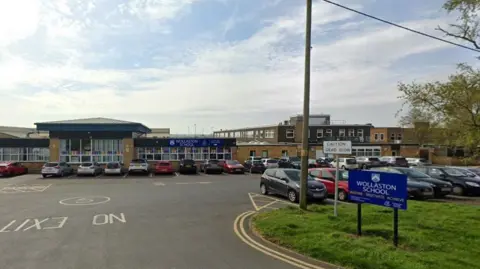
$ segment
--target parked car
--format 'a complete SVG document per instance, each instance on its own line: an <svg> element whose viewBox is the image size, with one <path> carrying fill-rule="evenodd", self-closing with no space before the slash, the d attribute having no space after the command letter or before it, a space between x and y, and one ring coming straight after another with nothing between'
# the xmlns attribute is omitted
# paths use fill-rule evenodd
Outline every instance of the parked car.
<svg viewBox="0 0 480 269"><path fill-rule="evenodd" d="M279 168L278 160L277 160L270 158L264 158L266 159L262 159L262 162L267 169L272 168Z"/></svg>
<svg viewBox="0 0 480 269"><path fill-rule="evenodd" d="M415 198L416 199L420 199L424 200L434 198L434 192L433 185L429 183L423 182L418 181L414 180L407 176L407 189L409 197ZM384 167L380 167L378 168L372 168L371 171L385 172L390 173L395 173L400 174L402 173L396 170L389 170L388 168Z"/></svg>
<svg viewBox="0 0 480 269"><path fill-rule="evenodd" d="M327 168L332 167L331 164L324 159L322 158L320 158L315 160L316 159L309 160L309 168Z"/></svg>
<svg viewBox="0 0 480 269"><path fill-rule="evenodd" d="M271 193L281 195L287 197L292 202L298 202L300 187L301 172L297 169L283 169L275 168L266 170L261 177L260 184L260 190L263 195L267 195ZM308 175L307 185L308 183L307 198L311 200L323 201L327 197L327 192L324 184L315 180L316 179Z"/></svg>
<svg viewBox="0 0 480 269"><path fill-rule="evenodd" d="M420 166L432 164L429 161L424 158L406 158L407 162L408 162L409 166Z"/></svg>
<svg viewBox="0 0 480 269"><path fill-rule="evenodd" d="M242 173L242 175L245 171L245 169L243 165L241 164L236 160L226 160L223 168L225 173Z"/></svg>
<svg viewBox="0 0 480 269"><path fill-rule="evenodd" d="M0 163L0 177L3 176L14 176L28 173L28 168L24 167L21 163L17 162L4 162Z"/></svg>
<svg viewBox="0 0 480 269"><path fill-rule="evenodd" d="M356 157L356 160L359 168L362 169L369 169L373 167L382 167L386 165L386 163L381 161L380 160L378 157L368 157L358 156L360 157Z"/></svg>
<svg viewBox="0 0 480 269"><path fill-rule="evenodd" d="M403 174L407 175L410 180L428 183L432 185L434 190L434 197L440 198L452 193L452 189L453 187L451 183L446 181L434 178L413 168L395 167L385 167L384 170L390 172L399 172Z"/></svg>
<svg viewBox="0 0 480 269"><path fill-rule="evenodd" d="M176 171L175 170L171 162L166 160L161 160L163 161L157 161L155 164L154 174L172 174Z"/></svg>
<svg viewBox="0 0 480 269"><path fill-rule="evenodd" d="M143 159L133 159L130 163L128 170L129 173L143 173L147 174L150 172L149 167L147 160Z"/></svg>
<svg viewBox="0 0 480 269"><path fill-rule="evenodd" d="M45 178L48 176L57 176L64 177L65 175L69 175L73 174L74 170L73 169L68 163L64 162L49 162L45 164L44 164L41 171L42 177Z"/></svg>
<svg viewBox="0 0 480 269"><path fill-rule="evenodd" d="M249 158L245 160L245 162L250 161L254 161L255 160L260 161L263 159L260 157L250 156Z"/></svg>
<svg viewBox="0 0 480 269"><path fill-rule="evenodd" d="M384 156L379 158L380 161L385 163L387 167L388 166L407 167L409 167L409 165L405 157L399 156Z"/></svg>
<svg viewBox="0 0 480 269"><path fill-rule="evenodd" d="M347 170L348 169L358 169L358 164L355 158L351 157L346 157L348 158L339 158L339 168ZM336 160L335 160L331 162L332 166L332 167L336 167Z"/></svg>
<svg viewBox="0 0 480 269"><path fill-rule="evenodd" d="M204 172L206 174L211 173L211 172L220 174L223 173L223 166L219 165L219 160L213 159L209 159L211 160L206 160L201 164L200 165L200 172Z"/></svg>
<svg viewBox="0 0 480 269"><path fill-rule="evenodd" d="M278 163L279 167L280 168L292 168L292 166L291 162L290 162L288 157L284 157L280 158L280 159Z"/></svg>
<svg viewBox="0 0 480 269"><path fill-rule="evenodd" d="M95 176L103 173L103 169L98 163L94 162L86 162L80 164L77 169L77 175L80 176L86 175Z"/></svg>
<svg viewBox="0 0 480 269"><path fill-rule="evenodd" d="M288 159L287 158L289 165L290 163L290 167L287 168L301 169L301 158L299 157L287 157Z"/></svg>
<svg viewBox="0 0 480 269"><path fill-rule="evenodd" d="M468 170L476 174L476 175L480 176L480 168L467 168Z"/></svg>
<svg viewBox="0 0 480 269"><path fill-rule="evenodd" d="M459 170L454 168L449 167L435 166L419 166L414 168L419 171L425 173L434 178L450 182L453 186L453 194L458 195L480 195L480 181L466 175Z"/></svg>
<svg viewBox="0 0 480 269"><path fill-rule="evenodd" d="M328 195L335 195L335 187L336 169L328 168L314 168L309 170L309 175L313 177L321 182L325 185ZM348 184L348 176L349 170L339 170L338 187L338 199L345 202L348 198L349 191Z"/></svg>
<svg viewBox="0 0 480 269"><path fill-rule="evenodd" d="M194 160L190 159L182 159L179 164L179 173L183 173L181 174L188 173L192 173L196 174L197 172L197 166Z"/></svg>
<svg viewBox="0 0 480 269"><path fill-rule="evenodd" d="M248 164L249 165L244 168L252 174L255 173L261 173L263 174L266 169L266 168L262 161L254 160L254 161Z"/></svg>
<svg viewBox="0 0 480 269"><path fill-rule="evenodd" d="M459 170L461 171L461 172L468 176L477 180L480 180L480 175L478 175L472 171L468 168L464 167L451 167Z"/></svg>
<svg viewBox="0 0 480 269"><path fill-rule="evenodd" d="M106 164L106 168L104 170L104 174L107 175L123 175L125 171L121 162L110 162Z"/></svg>

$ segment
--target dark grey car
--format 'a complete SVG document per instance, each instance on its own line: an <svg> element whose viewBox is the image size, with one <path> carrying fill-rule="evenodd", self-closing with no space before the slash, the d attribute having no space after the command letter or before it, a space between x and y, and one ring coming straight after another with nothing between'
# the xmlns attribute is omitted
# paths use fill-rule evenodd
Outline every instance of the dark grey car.
<svg viewBox="0 0 480 269"><path fill-rule="evenodd" d="M281 195L287 197L292 202L297 202L299 197L300 189L300 178L301 180L300 170L296 169L286 169L276 168L274 169L267 169L261 177L260 186L261 192L263 195L267 195L271 193ZM307 198L310 200L322 201L326 198L327 194L326 188L324 184L310 176L308 176L308 183Z"/></svg>

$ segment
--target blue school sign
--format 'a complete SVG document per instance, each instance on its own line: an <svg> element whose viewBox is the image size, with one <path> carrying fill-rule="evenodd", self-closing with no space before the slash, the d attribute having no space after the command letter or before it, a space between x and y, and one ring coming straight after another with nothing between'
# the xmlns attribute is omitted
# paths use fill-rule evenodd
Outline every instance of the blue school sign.
<svg viewBox="0 0 480 269"><path fill-rule="evenodd" d="M407 201L408 197L407 184L407 176L403 174L398 174L383 172L376 172L368 171L354 170L349 172L349 200L359 203L367 203L387 207L405 210L407 209Z"/></svg>
<svg viewBox="0 0 480 269"><path fill-rule="evenodd" d="M169 139L169 146L174 147L223 147L224 145L224 140L218 139Z"/></svg>

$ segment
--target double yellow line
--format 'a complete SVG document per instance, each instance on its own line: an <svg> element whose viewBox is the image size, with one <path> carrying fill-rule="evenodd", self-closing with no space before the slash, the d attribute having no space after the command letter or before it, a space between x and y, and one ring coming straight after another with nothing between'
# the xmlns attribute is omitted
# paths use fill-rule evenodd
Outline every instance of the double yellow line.
<svg viewBox="0 0 480 269"><path fill-rule="evenodd" d="M245 220L249 217L256 213L255 211L248 211L243 213L236 217L233 228L236 235L245 243L251 247L269 256L287 263L298 268L305 269L326 269L326 268L311 264L306 262L277 251L259 243L250 237L245 230Z"/></svg>

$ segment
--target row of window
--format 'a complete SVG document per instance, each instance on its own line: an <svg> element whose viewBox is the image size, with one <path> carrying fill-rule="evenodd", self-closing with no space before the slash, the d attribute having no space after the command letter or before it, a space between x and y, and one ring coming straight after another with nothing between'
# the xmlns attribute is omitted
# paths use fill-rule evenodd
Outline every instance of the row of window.
<svg viewBox="0 0 480 269"><path fill-rule="evenodd" d="M236 138L268 138L273 139L275 136L275 129L268 129L264 130L257 130L243 131L223 132L214 133L214 137L218 137L225 138L229 137Z"/></svg>
<svg viewBox="0 0 480 269"><path fill-rule="evenodd" d="M377 141L383 141L384 139L385 134L383 133L375 133L374 136L374 140ZM390 140L402 140L402 134L400 133L394 134L396 133L392 133L390 136Z"/></svg>
<svg viewBox="0 0 480 269"><path fill-rule="evenodd" d="M231 148L204 147L158 147L156 148L136 148L138 158L149 160L179 160L183 159L204 160L208 159L231 160L232 158Z"/></svg>
<svg viewBox="0 0 480 269"><path fill-rule="evenodd" d="M50 153L49 148L0 148L0 161L14 161L31 162L44 161L48 161Z"/></svg>
<svg viewBox="0 0 480 269"><path fill-rule="evenodd" d="M247 138L275 138L275 130L271 129L272 130L256 130L244 131L226 132L222 132L214 133L214 137L224 137ZM364 137L364 129L338 129L338 137ZM317 138L329 137L333 137L333 129L317 129L316 134ZM286 129L286 138L291 139L295 138L295 129ZM309 133L309 139L310 137L310 131Z"/></svg>
<svg viewBox="0 0 480 269"><path fill-rule="evenodd" d="M104 163L116 161L123 162L123 143L121 139L62 139L60 142L60 161L73 163L88 162L95 162Z"/></svg>
<svg viewBox="0 0 480 269"><path fill-rule="evenodd" d="M381 148L352 148L352 155L355 156L381 156Z"/></svg>

